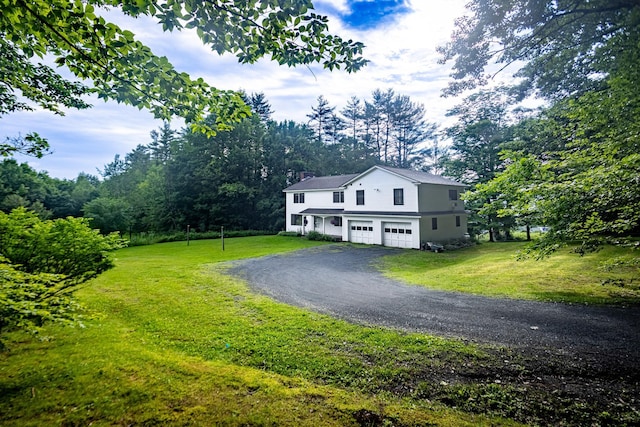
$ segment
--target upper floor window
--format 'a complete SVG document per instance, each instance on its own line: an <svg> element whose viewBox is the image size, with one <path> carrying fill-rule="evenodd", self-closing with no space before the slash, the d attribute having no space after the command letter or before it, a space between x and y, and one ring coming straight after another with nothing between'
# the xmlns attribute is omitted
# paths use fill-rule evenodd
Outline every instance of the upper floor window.
<svg viewBox="0 0 640 427"><path fill-rule="evenodd" d="M356 204L359 205L363 205L365 204L364 191L365 190L356 190Z"/></svg>
<svg viewBox="0 0 640 427"><path fill-rule="evenodd" d="M455 190L449 190L449 200L458 200L458 191L454 189Z"/></svg>
<svg viewBox="0 0 640 427"><path fill-rule="evenodd" d="M333 192L333 202L336 203L344 203L344 191L337 191Z"/></svg>
<svg viewBox="0 0 640 427"><path fill-rule="evenodd" d="M294 193L293 195L293 199L294 203L303 203L305 202L304 193Z"/></svg>
<svg viewBox="0 0 640 427"><path fill-rule="evenodd" d="M402 188L396 188L398 189L394 189L394 205L404 205L404 192Z"/></svg>

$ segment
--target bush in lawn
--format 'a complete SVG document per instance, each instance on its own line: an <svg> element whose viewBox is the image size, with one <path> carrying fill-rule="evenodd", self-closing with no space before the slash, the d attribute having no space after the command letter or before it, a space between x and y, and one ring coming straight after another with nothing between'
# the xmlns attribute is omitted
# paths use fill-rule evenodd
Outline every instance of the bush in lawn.
<svg viewBox="0 0 640 427"><path fill-rule="evenodd" d="M336 239L332 236L320 233L314 230L313 230L309 232L308 231L307 238L308 240L317 241L333 241Z"/></svg>
<svg viewBox="0 0 640 427"><path fill-rule="evenodd" d="M80 285L114 266L110 252L123 246L123 240L115 233L105 236L90 228L86 218L71 218L51 220L42 220L34 213L20 207L8 214L0 212L0 334L12 329L20 329L37 332L44 322L51 321L66 323L78 322L79 316L78 306L73 299L73 291Z"/></svg>

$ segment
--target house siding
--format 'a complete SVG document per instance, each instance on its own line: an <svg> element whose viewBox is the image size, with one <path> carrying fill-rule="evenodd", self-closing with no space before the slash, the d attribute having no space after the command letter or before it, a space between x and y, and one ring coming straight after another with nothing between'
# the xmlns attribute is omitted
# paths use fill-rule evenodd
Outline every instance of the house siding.
<svg viewBox="0 0 640 427"><path fill-rule="evenodd" d="M464 210L464 205L460 198L460 188L446 185L420 184L418 197L420 201L419 211L424 212L439 211L437 212L456 211ZM458 196L458 200L450 200L449 195L449 190L453 190L457 192Z"/></svg>
<svg viewBox="0 0 640 427"><path fill-rule="evenodd" d="M308 209L318 208L331 209L342 209L345 203L333 203L333 191L343 191L330 189L332 190L313 190L289 192L285 193L287 218L286 219L286 230L300 233L305 235L310 231L314 230L324 234L338 236L342 236L342 227L331 224L332 217L341 215L329 214L325 214L321 216L310 214L305 214L304 211ZM291 214L303 215L302 225L293 225L291 219ZM305 193L305 203L294 203L294 193ZM318 221L319 217L323 221Z"/></svg>
<svg viewBox="0 0 640 427"><path fill-rule="evenodd" d="M351 182L345 190L345 210L350 211L366 211L405 212L409 211L414 212L418 211L418 195L416 191L416 185L403 178L390 174L382 170L375 170ZM394 205L394 189L401 188L404 190L404 205ZM365 194L365 205L356 205L356 190L364 190Z"/></svg>
<svg viewBox="0 0 640 427"><path fill-rule="evenodd" d="M449 214L451 213L441 213L439 214L427 214L420 219L420 238L422 242L440 242L453 239L463 238L467 233L467 215L463 213ZM437 219L438 226L437 230L432 230L432 221L433 217ZM456 216L460 216L460 226L456 226Z"/></svg>
<svg viewBox="0 0 640 427"><path fill-rule="evenodd" d="M429 176L414 171L408 174L375 166L359 175L344 176L341 185L339 177L321 177L324 181L312 181L302 182L284 190L286 195L286 230L306 234L312 230L338 237L345 241L420 249L423 242L437 242L464 237L467 232L467 215L459 195L462 185L439 177ZM334 203L333 191L344 191L344 203ZM403 204L399 205L394 204L394 192L402 188ZM292 225L291 214L303 215L303 225ZM294 203L294 193L305 193L304 203ZM364 204L357 204L357 193L364 190ZM329 182L340 187L318 188L322 182ZM331 223L335 216L341 217L342 227ZM450 200L450 190L456 190L457 200ZM437 222L437 229L431 229L435 217ZM455 224L458 216L459 226Z"/></svg>

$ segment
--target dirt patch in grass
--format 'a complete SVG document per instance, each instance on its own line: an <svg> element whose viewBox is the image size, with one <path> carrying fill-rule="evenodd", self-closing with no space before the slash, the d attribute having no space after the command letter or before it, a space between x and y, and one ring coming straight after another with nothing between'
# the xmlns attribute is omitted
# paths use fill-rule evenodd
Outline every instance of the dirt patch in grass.
<svg viewBox="0 0 640 427"><path fill-rule="evenodd" d="M509 418L526 424L555 426L560 425L640 425L640 367L636 361L617 359L615 355L602 356L597 354L576 356L551 351L516 349L504 347L485 347L486 355L480 358L471 357L465 358L455 357L436 363L425 364L419 360L402 362L409 367L410 374L383 384L380 389L398 396L441 404L467 412Z"/></svg>

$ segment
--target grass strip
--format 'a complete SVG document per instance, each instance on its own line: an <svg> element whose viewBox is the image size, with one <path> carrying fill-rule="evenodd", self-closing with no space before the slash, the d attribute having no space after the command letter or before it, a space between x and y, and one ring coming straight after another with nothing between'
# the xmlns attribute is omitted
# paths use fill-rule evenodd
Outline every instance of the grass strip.
<svg viewBox="0 0 640 427"><path fill-rule="evenodd" d="M525 247L526 242L501 242L497 243L486 243L456 251L440 253L409 251L386 257L381 262L379 267L387 277L434 289L497 297L584 304L602 304L621 305L640 304L640 268L631 261L638 257L637 251L629 248L609 246L598 252L580 256L566 248L545 259L539 260L529 259L517 260L518 251ZM613 261L626 266L616 269L607 268Z"/></svg>

